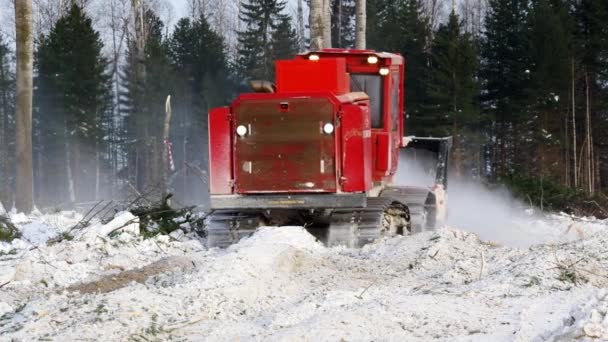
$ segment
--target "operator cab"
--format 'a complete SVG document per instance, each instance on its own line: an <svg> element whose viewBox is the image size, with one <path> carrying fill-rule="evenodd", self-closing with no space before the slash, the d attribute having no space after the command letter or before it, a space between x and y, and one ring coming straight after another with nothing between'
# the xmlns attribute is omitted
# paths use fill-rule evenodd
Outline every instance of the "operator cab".
<svg viewBox="0 0 608 342"><path fill-rule="evenodd" d="M344 59L346 64L346 71L348 75L350 92L364 92L369 96L370 117L374 149L375 179L383 179L392 175L396 172L398 155L398 148L403 147L404 125L404 100L403 91L405 58L398 54L379 52L368 50L324 49L318 51L299 54L295 59L306 60L314 64L326 59ZM316 87L323 87L323 84L317 84Z"/></svg>

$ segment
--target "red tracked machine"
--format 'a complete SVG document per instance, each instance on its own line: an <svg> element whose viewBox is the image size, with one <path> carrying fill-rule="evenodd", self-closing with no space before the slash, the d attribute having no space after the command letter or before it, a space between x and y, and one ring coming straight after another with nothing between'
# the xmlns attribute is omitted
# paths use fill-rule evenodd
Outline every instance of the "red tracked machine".
<svg viewBox="0 0 608 342"><path fill-rule="evenodd" d="M211 213L206 222L209 247L225 247L252 233L261 225L302 225L328 245L360 246L384 235L405 234L435 227L445 218L448 156L452 138L432 138L404 137L404 94L405 60L401 55L367 50L325 49L299 55L295 59L276 61L276 84L264 81L251 81L253 92L240 95L229 107L213 108L209 114L209 161ZM402 155L409 155L409 160L422 160L427 170L432 169L432 184L399 186L392 183Z"/></svg>

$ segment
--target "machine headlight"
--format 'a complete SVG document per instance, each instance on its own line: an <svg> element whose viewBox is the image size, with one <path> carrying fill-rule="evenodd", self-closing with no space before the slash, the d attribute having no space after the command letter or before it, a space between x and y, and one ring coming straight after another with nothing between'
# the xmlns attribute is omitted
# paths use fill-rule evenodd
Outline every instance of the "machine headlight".
<svg viewBox="0 0 608 342"><path fill-rule="evenodd" d="M248 131L247 127L243 125L239 125L238 127L237 125L236 132L238 136L242 137L246 135Z"/></svg>
<svg viewBox="0 0 608 342"><path fill-rule="evenodd" d="M378 63L378 57L376 56L370 56L367 58L367 62L370 64L374 64Z"/></svg>
<svg viewBox="0 0 608 342"><path fill-rule="evenodd" d="M320 56L316 54L312 54L310 55L309 55L308 59L311 61L318 61L320 57L318 57Z"/></svg>
<svg viewBox="0 0 608 342"><path fill-rule="evenodd" d="M388 75L390 71L389 72L389 68L388 68L382 67L384 68L380 68L379 73L382 76L386 76Z"/></svg>
<svg viewBox="0 0 608 342"><path fill-rule="evenodd" d="M326 123L323 127L323 129L324 133L328 134L332 134L334 131L334 125L331 123Z"/></svg>

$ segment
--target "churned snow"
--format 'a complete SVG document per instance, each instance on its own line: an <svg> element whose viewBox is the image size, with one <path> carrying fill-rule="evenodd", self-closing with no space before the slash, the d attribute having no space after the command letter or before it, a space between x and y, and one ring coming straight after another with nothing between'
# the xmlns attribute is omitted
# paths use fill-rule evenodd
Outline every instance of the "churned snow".
<svg viewBox="0 0 608 342"><path fill-rule="evenodd" d="M608 340L608 247L607 222L560 215L530 217L495 235L484 229L482 241L476 234L453 228L382 240L360 249L325 248L301 227L263 227L252 236L225 250L204 248L204 241L192 234L177 234L144 239L137 235L137 219L128 212L121 213L110 223L91 222L88 226L72 230L73 240L44 244L47 240L76 226L82 217L72 211L48 215L12 216L25 238L0 245L0 340L149 340L347 341L430 341L535 341ZM509 234L518 234L517 247L510 243ZM530 243L521 243L526 235L530 236Z"/></svg>

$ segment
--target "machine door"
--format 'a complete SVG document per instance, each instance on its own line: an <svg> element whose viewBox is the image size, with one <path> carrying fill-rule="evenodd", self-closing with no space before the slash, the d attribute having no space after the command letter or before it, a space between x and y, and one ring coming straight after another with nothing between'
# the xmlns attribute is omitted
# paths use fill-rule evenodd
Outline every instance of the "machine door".
<svg viewBox="0 0 608 342"><path fill-rule="evenodd" d="M234 128L235 126L234 140L235 156L234 161L235 187L236 193L311 192L336 192L337 186L336 179L334 114L334 105L326 98L307 98L244 100L234 108L235 115Z"/></svg>

